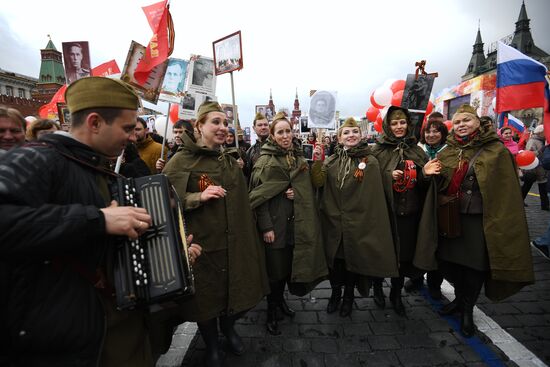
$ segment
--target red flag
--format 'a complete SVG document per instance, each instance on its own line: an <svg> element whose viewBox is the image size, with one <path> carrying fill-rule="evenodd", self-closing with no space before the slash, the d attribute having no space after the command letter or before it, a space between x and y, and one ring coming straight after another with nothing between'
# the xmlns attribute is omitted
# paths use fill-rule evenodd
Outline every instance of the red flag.
<svg viewBox="0 0 550 367"><path fill-rule="evenodd" d="M56 115L58 111L57 108L57 103L65 103L65 92L68 86L69 85L65 84L55 93L50 102L40 107L38 112L41 118L50 118L51 115Z"/></svg>
<svg viewBox="0 0 550 367"><path fill-rule="evenodd" d="M134 73L134 78L142 85L145 83L152 69L166 60L172 54L174 43L174 32L172 20L169 10L168 0L165 0L158 3L148 6L142 8L147 18L153 32L153 36L150 41L143 57L139 63Z"/></svg>
<svg viewBox="0 0 550 367"><path fill-rule="evenodd" d="M115 60L114 59L112 60L99 65L92 69L91 74L92 72L92 76L102 76L104 77L109 75L116 74L121 72Z"/></svg>

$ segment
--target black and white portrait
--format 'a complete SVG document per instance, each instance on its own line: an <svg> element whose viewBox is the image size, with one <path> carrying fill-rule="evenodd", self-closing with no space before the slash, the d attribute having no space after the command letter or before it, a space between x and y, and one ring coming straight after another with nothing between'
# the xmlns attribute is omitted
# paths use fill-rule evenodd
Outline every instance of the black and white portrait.
<svg viewBox="0 0 550 367"><path fill-rule="evenodd" d="M401 107L414 110L426 110L433 86L435 76L431 75L418 75L418 77L414 74L408 74L402 100Z"/></svg>
<svg viewBox="0 0 550 367"><path fill-rule="evenodd" d="M65 69L66 79L67 85L81 78L91 76L89 45L87 41L82 41L78 42L66 42L62 43L63 54Z"/></svg>
<svg viewBox="0 0 550 367"><path fill-rule="evenodd" d="M310 161L313 160L313 154L314 146L311 144L302 144L302 147L305 159Z"/></svg>
<svg viewBox="0 0 550 367"><path fill-rule="evenodd" d="M171 58L169 59L161 91L160 99L168 102L179 103L185 91L185 83L187 71L188 61L180 59Z"/></svg>
<svg viewBox="0 0 550 367"><path fill-rule="evenodd" d="M310 132L310 128L308 126L308 117L306 116L301 116L300 119L300 132L303 133L308 133Z"/></svg>
<svg viewBox="0 0 550 367"><path fill-rule="evenodd" d="M335 120L336 93L327 91L316 91L312 96L310 102L308 128L334 128Z"/></svg>
<svg viewBox="0 0 550 367"><path fill-rule="evenodd" d="M260 113L265 116L266 116L266 110L268 106L266 105L256 105L255 108L256 113Z"/></svg>
<svg viewBox="0 0 550 367"><path fill-rule="evenodd" d="M189 75L188 77L190 81L188 89L191 91L205 93L211 95L215 95L215 86L214 63L213 59L195 55L191 57L189 68Z"/></svg>
<svg viewBox="0 0 550 367"><path fill-rule="evenodd" d="M215 74L217 75L242 69L243 65L242 56L241 33L240 30L219 40L213 42L213 46L215 65Z"/></svg>
<svg viewBox="0 0 550 367"><path fill-rule="evenodd" d="M196 100L194 95L189 93L188 93L184 95L181 101L181 107L182 109L191 110L195 111L195 106Z"/></svg>

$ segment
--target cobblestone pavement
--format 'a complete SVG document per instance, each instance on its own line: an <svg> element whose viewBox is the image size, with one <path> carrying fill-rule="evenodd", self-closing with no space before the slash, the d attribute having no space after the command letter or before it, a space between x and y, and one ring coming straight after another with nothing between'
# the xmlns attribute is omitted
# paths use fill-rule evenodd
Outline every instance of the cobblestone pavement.
<svg viewBox="0 0 550 367"><path fill-rule="evenodd" d="M479 299L476 322L485 333L480 332L472 339L465 339L455 330L459 320L452 317L445 320L436 313L441 304L429 298L425 289L418 292L402 293L408 316L401 317L394 313L390 305L382 310L378 309L371 298L356 297L353 313L344 319L337 314L328 315L325 310L330 291L329 282L324 282L308 296L303 298L288 296L288 305L298 312L293 320L286 319L279 324L283 335L271 336L265 331L266 303L262 302L239 321L236 327L247 345L247 352L241 357L234 356L227 352L226 366L252 367L261 366L269 367L392 366L543 366L550 363L550 261L534 248L532 250L536 275L536 283L503 302L493 303L483 296ZM177 328L170 350L158 362L158 367L201 366L204 353L204 344L196 332L196 324L186 323ZM526 200L526 211L532 240L542 234L550 223L550 213L540 210L539 198L531 195ZM510 344L506 332L518 341ZM485 321L478 313L484 314L493 320ZM390 292L387 282L384 290L387 298ZM492 329L486 326L489 322L495 326L503 329ZM528 349L522 351L520 343ZM497 345L506 350L509 357Z"/></svg>

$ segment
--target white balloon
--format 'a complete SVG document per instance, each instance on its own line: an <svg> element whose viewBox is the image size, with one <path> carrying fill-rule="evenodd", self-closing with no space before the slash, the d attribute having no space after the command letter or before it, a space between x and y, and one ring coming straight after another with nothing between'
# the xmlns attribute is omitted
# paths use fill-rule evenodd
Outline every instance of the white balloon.
<svg viewBox="0 0 550 367"><path fill-rule="evenodd" d="M519 166L520 169L525 170L530 170L534 169L539 165L539 161L537 157L536 156L534 160L531 164L524 166Z"/></svg>
<svg viewBox="0 0 550 367"><path fill-rule="evenodd" d="M28 116L26 117L25 118L26 122L29 124L37 120L37 118L33 116Z"/></svg>
<svg viewBox="0 0 550 367"><path fill-rule="evenodd" d="M393 83L399 79L391 78L389 79L387 79L382 85L383 88L390 88Z"/></svg>
<svg viewBox="0 0 550 367"><path fill-rule="evenodd" d="M375 91L373 95L373 98L376 103L377 104L381 106L387 106L391 104L393 93L389 87L380 87L375 90Z"/></svg>
<svg viewBox="0 0 550 367"><path fill-rule="evenodd" d="M156 130L159 135L164 136L165 126L166 128L167 117L163 115L157 115L155 121L155 126ZM169 140L173 138L172 128L174 124L170 123L169 124L167 132L167 140Z"/></svg>
<svg viewBox="0 0 550 367"><path fill-rule="evenodd" d="M382 120L384 119L390 106L388 106L390 105L386 106L382 109L381 108L380 113Z"/></svg>
<svg viewBox="0 0 550 367"><path fill-rule="evenodd" d="M494 112L496 109L496 98L495 96L492 100L491 105L493 109Z"/></svg>

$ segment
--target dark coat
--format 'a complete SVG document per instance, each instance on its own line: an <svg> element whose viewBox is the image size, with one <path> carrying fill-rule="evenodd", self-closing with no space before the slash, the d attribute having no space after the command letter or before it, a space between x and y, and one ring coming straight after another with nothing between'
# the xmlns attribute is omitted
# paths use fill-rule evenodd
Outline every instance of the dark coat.
<svg viewBox="0 0 550 367"><path fill-rule="evenodd" d="M98 358L105 329L103 309L95 289L84 273L94 275L110 243L105 231L105 218L98 208L105 207L108 201L98 188L98 182L106 183L108 177L61 155L59 151L76 157L94 166L102 165L102 158L88 147L71 138L52 133L41 140L57 148L38 146L17 148L4 155L0 161L0 291L0 358L11 358L17 366L37 366L62 365L95 366ZM81 269L75 272L75 264Z"/></svg>
<svg viewBox="0 0 550 367"><path fill-rule="evenodd" d="M184 318L191 321L203 321L227 314L233 314L253 308L268 292L268 285L263 250L260 246L251 211L245 179L235 158L228 153L210 149L201 145L200 141L196 143L185 133L182 137L184 143L179 150L167 164L164 171L171 181L184 205L184 215L189 234L194 234L194 242L202 246L203 252L194 265L195 284L196 292L193 298L183 303L182 310ZM220 185L228 191L224 198L210 200L204 203L200 202L199 178L205 173L216 185Z"/></svg>
<svg viewBox="0 0 550 367"><path fill-rule="evenodd" d="M407 245L414 247L406 250L412 251L412 265L418 269L425 270L434 270L437 266L435 255L438 240L436 211L437 207L437 193L434 179L422 178L422 169L427 160L425 153L417 144L414 135L414 128L410 122L410 118L407 118L408 124L407 135L400 139L395 138L390 128L389 115L398 107L390 107L383 122L383 132L373 149L373 154L378 160L381 166L384 184L384 188L392 209L392 221L396 226L397 216L408 211L417 216L416 235L412 238L401 232L401 238L395 236L398 255L400 251L400 242L407 241ZM396 193L392 187L393 182L392 173L404 160L411 160L415 163L419 180L414 188L404 193ZM399 228L395 228L394 233L399 232ZM409 111L402 109L407 115ZM399 199L404 200L403 202L396 201Z"/></svg>
<svg viewBox="0 0 550 367"><path fill-rule="evenodd" d="M334 264L334 260L339 247L343 246L347 270L360 275L379 277L394 277L398 275L398 267L392 232L389 212L384 190L380 168L378 161L372 154L367 142L362 142L357 146L346 150L340 145L336 146L335 154L329 157L324 164L320 162L315 162L312 167L312 174L314 185L323 188L320 207L324 242L327 261L330 267ZM361 181L354 176L359 164L366 159L366 168L362 171L363 175Z"/></svg>
<svg viewBox="0 0 550 367"><path fill-rule="evenodd" d="M308 164L298 147L294 147L289 151L285 151L269 139L262 147L261 155L255 165L252 173L250 199L252 207L255 209L281 195L287 188L292 187L294 192L293 208L294 218L292 225L293 229L294 242L292 272L289 289L293 294L304 295L315 287L328 273L322 245L322 237L314 192L310 177ZM287 220L280 228L273 227L275 231L280 233L281 237L286 236L291 229ZM269 212L271 222L274 223L273 216L280 214ZM261 218L264 223L269 218Z"/></svg>
<svg viewBox="0 0 550 367"><path fill-rule="evenodd" d="M516 293L523 287L534 282L534 277L528 230L518 178L513 157L499 139L496 133L491 130L482 132L466 144L460 144L451 133L447 139L447 148L439 153L439 158L444 167L441 174L440 191L446 192L454 171L458 164L460 155L468 162L479 149L483 149L474 163L474 170L482 197L483 217L483 229L489 260L490 276L485 285L486 296L494 300L500 300Z"/></svg>

